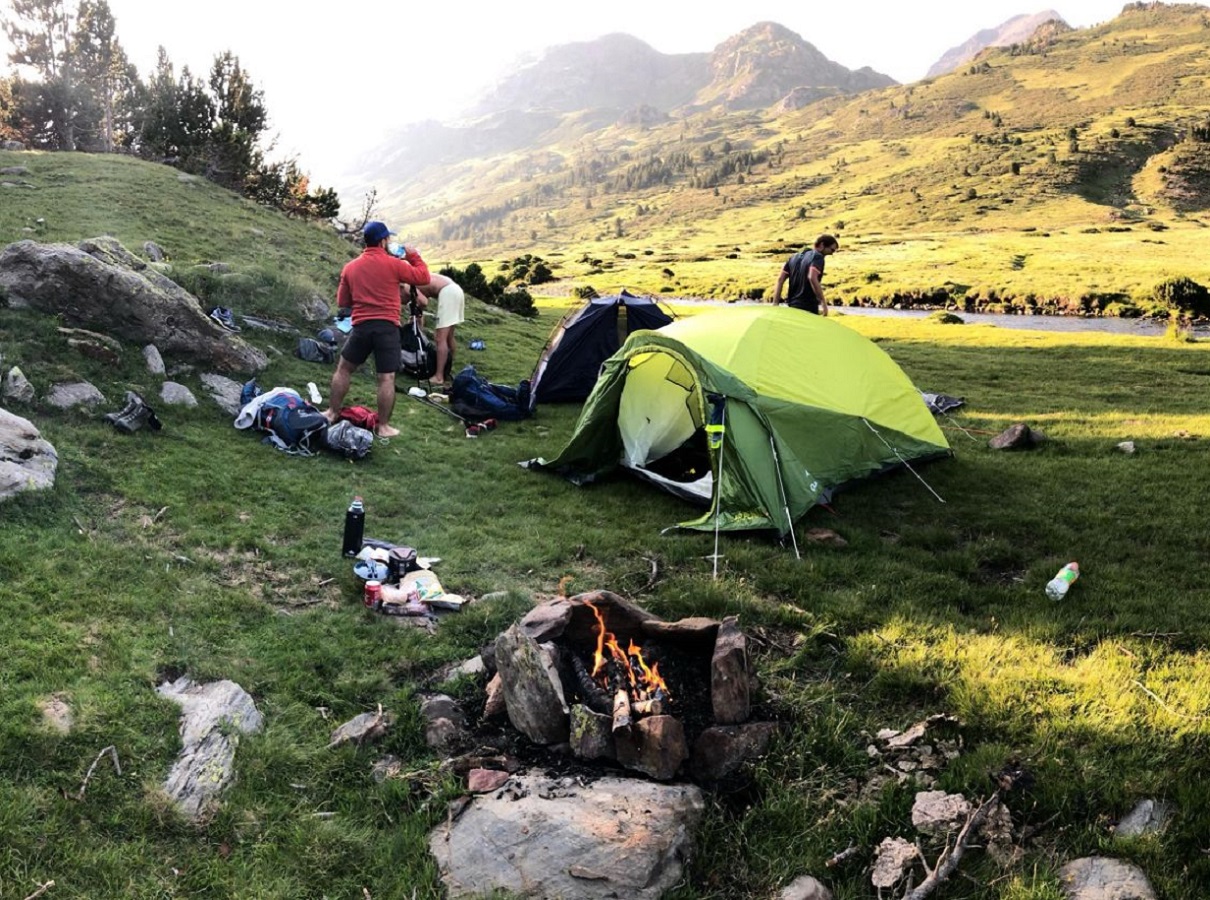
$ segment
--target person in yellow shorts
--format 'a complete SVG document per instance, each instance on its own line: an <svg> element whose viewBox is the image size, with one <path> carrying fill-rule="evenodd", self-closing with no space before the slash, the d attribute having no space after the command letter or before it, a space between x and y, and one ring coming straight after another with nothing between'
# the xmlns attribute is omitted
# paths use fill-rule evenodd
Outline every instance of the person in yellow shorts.
<svg viewBox="0 0 1210 900"><path fill-rule="evenodd" d="M465 320L465 295L461 287L451 279L441 274L432 273L428 283L417 287L418 292L426 298L426 302L436 299L437 305L434 338L436 346L436 377L432 384L437 387L447 386L452 376L453 362L456 349L455 328Z"/></svg>

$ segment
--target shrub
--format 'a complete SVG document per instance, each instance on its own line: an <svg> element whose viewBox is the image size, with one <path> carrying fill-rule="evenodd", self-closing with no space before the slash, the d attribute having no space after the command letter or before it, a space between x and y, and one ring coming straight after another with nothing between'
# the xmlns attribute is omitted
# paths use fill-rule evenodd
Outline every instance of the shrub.
<svg viewBox="0 0 1210 900"><path fill-rule="evenodd" d="M595 288L590 285L581 285L572 290L573 295L580 299L593 299L598 297L599 295Z"/></svg>
<svg viewBox="0 0 1210 900"><path fill-rule="evenodd" d="M503 309L525 317L534 317L538 316L538 311L534 305L532 297L523 285L518 285L514 290L502 292L498 305Z"/></svg>
<svg viewBox="0 0 1210 900"><path fill-rule="evenodd" d="M1196 316L1210 315L1210 292L1207 288L1187 277L1182 276L1161 281L1153 290L1153 298L1166 306L1166 307Z"/></svg>

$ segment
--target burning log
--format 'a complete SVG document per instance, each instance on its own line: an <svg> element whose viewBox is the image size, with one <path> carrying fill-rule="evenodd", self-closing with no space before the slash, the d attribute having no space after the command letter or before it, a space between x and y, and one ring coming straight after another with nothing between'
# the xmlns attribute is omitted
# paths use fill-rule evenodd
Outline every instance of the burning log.
<svg viewBox="0 0 1210 900"><path fill-rule="evenodd" d="M616 691L614 695L612 715L612 729L615 733L624 729L629 729L632 723L631 706L629 694L625 687Z"/></svg>
<svg viewBox="0 0 1210 900"><path fill-rule="evenodd" d="M631 710L636 715L662 715L664 711L663 706L663 699L657 695L650 699L639 700L631 704Z"/></svg>
<svg viewBox="0 0 1210 900"><path fill-rule="evenodd" d="M587 667L576 653L569 653L574 683L580 697L593 712L606 715L611 714L613 702L608 692L594 681Z"/></svg>

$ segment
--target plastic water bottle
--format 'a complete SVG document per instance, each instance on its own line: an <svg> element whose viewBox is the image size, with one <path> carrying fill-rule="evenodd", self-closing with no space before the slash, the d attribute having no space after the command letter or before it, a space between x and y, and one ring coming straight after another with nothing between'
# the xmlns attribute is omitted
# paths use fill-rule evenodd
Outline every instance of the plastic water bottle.
<svg viewBox="0 0 1210 900"><path fill-rule="evenodd" d="M1066 595L1072 583L1076 581L1079 576L1079 564L1073 561L1064 566L1046 586L1047 596L1053 601L1059 601Z"/></svg>
<svg viewBox="0 0 1210 900"><path fill-rule="evenodd" d="M346 513L343 538L342 553L344 557L356 557L361 550L363 542L365 513L362 498L356 495Z"/></svg>

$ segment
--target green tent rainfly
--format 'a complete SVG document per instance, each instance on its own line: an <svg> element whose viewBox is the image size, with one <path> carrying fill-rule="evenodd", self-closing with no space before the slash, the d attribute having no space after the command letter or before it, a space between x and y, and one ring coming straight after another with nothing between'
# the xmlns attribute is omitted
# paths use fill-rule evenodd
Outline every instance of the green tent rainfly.
<svg viewBox="0 0 1210 900"><path fill-rule="evenodd" d="M837 321L783 306L738 307L686 317L656 331L636 331L604 365L568 444L554 460L533 460L531 466L555 471L583 485L622 465L678 495L705 503L709 509L700 518L680 523L681 527L725 530L770 529L785 537L799 517L846 484L912 462L950 455L950 447L920 394L902 370L880 347Z"/></svg>

